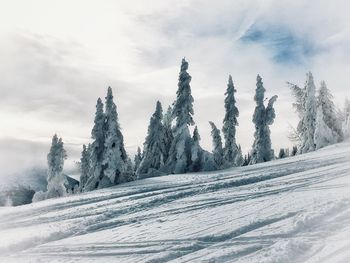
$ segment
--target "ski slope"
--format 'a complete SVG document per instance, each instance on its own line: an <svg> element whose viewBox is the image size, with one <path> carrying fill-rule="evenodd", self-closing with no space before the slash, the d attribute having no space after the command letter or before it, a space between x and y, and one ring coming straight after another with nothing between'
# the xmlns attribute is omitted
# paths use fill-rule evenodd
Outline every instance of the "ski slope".
<svg viewBox="0 0 350 263"><path fill-rule="evenodd" d="M19 207L0 208L0 262L168 262L309 262L350 262L350 142L345 142L312 153L252 166L236 168L213 173L204 173L166 176L142 180L106 189L64 198L48 200Z"/></svg>

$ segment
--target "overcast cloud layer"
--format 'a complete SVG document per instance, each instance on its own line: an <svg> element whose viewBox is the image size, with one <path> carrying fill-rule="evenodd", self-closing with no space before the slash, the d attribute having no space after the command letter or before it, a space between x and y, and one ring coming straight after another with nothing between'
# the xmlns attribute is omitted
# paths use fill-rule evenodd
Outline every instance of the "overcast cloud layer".
<svg viewBox="0 0 350 263"><path fill-rule="evenodd" d="M262 75L268 98L276 93L280 97L276 103L277 119L271 128L273 148L292 146L287 137L289 124L295 125L297 116L292 108L292 98L285 81L303 84L306 72L312 70L317 84L324 79L333 93L337 104L341 107L345 97L350 96L347 78L350 72L350 19L347 13L350 6L347 1L294 1L272 0L267 1L227 0L212 1L184 0L123 1L49 0L1 0L0 15L0 156L1 176L35 164L44 164L52 135L57 132L66 142L71 162L78 160L82 143L88 143L93 122L96 99L105 96L107 85L113 88L127 148L133 154L138 145L142 146L150 116L154 110L156 101L160 99L165 109L175 98L180 61L184 55L190 64L189 72L192 76L192 92L195 99L195 120L201 134L203 147L211 150L209 119L221 126L224 112L223 103L228 74L232 75L237 91L237 98L240 114L237 139L245 151L249 150L253 140L253 127L251 120L255 105L253 100L256 74Z"/></svg>

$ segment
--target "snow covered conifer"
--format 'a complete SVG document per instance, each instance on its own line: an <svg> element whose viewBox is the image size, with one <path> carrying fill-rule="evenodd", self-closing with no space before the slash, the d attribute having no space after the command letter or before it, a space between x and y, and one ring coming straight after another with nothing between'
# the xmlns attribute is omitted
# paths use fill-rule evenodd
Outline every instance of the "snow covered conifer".
<svg viewBox="0 0 350 263"><path fill-rule="evenodd" d="M84 191L90 191L98 188L99 182L103 176L103 157L105 149L105 125L106 117L104 113L102 99L98 98L96 106L96 111L94 121L94 126L91 133L91 137L94 141L89 145L88 149L90 156L90 164L89 171L87 174L87 180L85 184L80 184L80 189Z"/></svg>
<svg viewBox="0 0 350 263"><path fill-rule="evenodd" d="M83 146L83 150L81 154L81 160L80 158L81 164L80 162L81 172L80 181L79 185L80 191L83 191L85 185L86 185L88 178L90 170L90 159L88 147L87 148L85 144Z"/></svg>
<svg viewBox="0 0 350 263"><path fill-rule="evenodd" d="M223 126L222 130L225 138L224 157L225 163L229 166L237 165L236 161L236 156L238 153L238 148L236 142L236 127L238 124L237 118L239 115L238 107L237 109L236 105L235 93L236 91L230 74L227 86L225 102L225 116L223 122ZM240 158L241 156L237 157Z"/></svg>
<svg viewBox="0 0 350 263"><path fill-rule="evenodd" d="M209 122L211 126L212 130L211 132L213 145L213 150L214 160L216 164L218 169L222 168L224 164L224 151L222 145L222 141L220 133L220 131L213 122Z"/></svg>
<svg viewBox="0 0 350 263"><path fill-rule="evenodd" d="M176 119L176 127L179 128L185 125L194 125L193 116L194 113L193 108L193 104L194 100L191 94L191 86L190 88L191 77L187 71L188 69L188 62L183 57L182 61L178 84L177 97L176 101L174 102L173 113Z"/></svg>
<svg viewBox="0 0 350 263"><path fill-rule="evenodd" d="M311 72L307 73L307 77L305 85L305 100L304 104L305 112L302 117L302 140L301 145L299 149L300 153L304 153L309 152L315 150L315 146L314 137L316 126L316 119L317 103L315 94L316 90L312 74Z"/></svg>
<svg viewBox="0 0 350 263"><path fill-rule="evenodd" d="M244 161L242 153L241 145L239 145L237 149L237 154L236 154L234 162L235 166L237 166L238 167L243 165Z"/></svg>
<svg viewBox="0 0 350 263"><path fill-rule="evenodd" d="M191 153L192 139L190 135L188 125L194 125L193 116L194 113L193 108L193 98L191 94L191 89L190 85L191 77L187 71L188 69L188 62L184 59L182 61L178 84L177 97L173 107L173 115L176 121L176 124L174 130L174 137L170 148L169 155L166 165L169 172L177 174L187 172L190 170L191 164Z"/></svg>
<svg viewBox="0 0 350 263"><path fill-rule="evenodd" d="M244 161L242 165L243 166L248 166L251 162L251 156L249 152L244 156Z"/></svg>
<svg viewBox="0 0 350 263"><path fill-rule="evenodd" d="M191 158L192 166L190 170L194 172L197 172L203 170L202 164L203 150L200 145L199 143L201 138L200 137L197 126L195 126L195 128L193 132L192 141L193 139L193 144L191 148Z"/></svg>
<svg viewBox="0 0 350 263"><path fill-rule="evenodd" d="M281 148L278 155L278 158L281 159L286 157L286 153L284 148Z"/></svg>
<svg viewBox="0 0 350 263"><path fill-rule="evenodd" d="M57 134L54 134L51 145L50 150L47 156L48 168L48 178L46 179L50 180L52 178L56 176L58 168L56 155L57 151L58 143L58 138Z"/></svg>
<svg viewBox="0 0 350 263"><path fill-rule="evenodd" d="M323 114L323 118L326 125L332 130L335 137L332 141L339 142L343 140L343 133L339 119L337 117L335 106L333 102L333 97L326 85L327 84L323 81L322 80L321 85L319 90L319 94L317 98L317 103L318 107L321 107ZM316 148L320 148L317 145L316 143L316 147Z"/></svg>
<svg viewBox="0 0 350 263"><path fill-rule="evenodd" d="M63 168L64 164L64 160L68 157L67 156L62 139L55 134L52 139L52 143L51 146L50 151L47 157L48 165L48 179L47 177L48 184L47 189L46 198L50 198L55 197L64 196L66 192L64 185L64 179L62 175Z"/></svg>
<svg viewBox="0 0 350 263"><path fill-rule="evenodd" d="M350 101L346 98L345 102L344 109L341 113L340 119L342 123L342 129L344 137L345 138L349 138L350 136Z"/></svg>
<svg viewBox="0 0 350 263"><path fill-rule="evenodd" d="M137 149L137 153L135 154L134 161L134 168L135 172L136 172L142 160L142 156L141 149L139 146Z"/></svg>
<svg viewBox="0 0 350 263"><path fill-rule="evenodd" d="M289 140L296 142L301 145L303 140L304 129L304 125L303 120L306 112L305 108L306 90L304 86L304 88L300 88L300 87L294 84L288 82L287 84L289 85L296 100L294 104L293 102L293 107L295 108L299 118L299 121L296 129L294 129L291 125L291 132L289 136Z"/></svg>
<svg viewBox="0 0 350 263"><path fill-rule="evenodd" d="M276 95L270 99L266 108L264 104L265 94L265 89L261 78L258 74L257 78L256 93L254 98L256 102L256 106L255 111L253 117L253 122L255 126L254 141L252 152L251 161L252 164L269 161L274 158L274 154L271 145L270 132L269 125L273 124L275 117L275 111L273 105L277 99Z"/></svg>
<svg viewBox="0 0 350 263"><path fill-rule="evenodd" d="M143 158L137 171L137 174L151 174L156 170L158 170L164 166L164 156L166 151L165 146L164 126L162 122L163 116L161 103L157 100L156 109L150 120L150 123L148 127L148 133L144 145L144 151Z"/></svg>
<svg viewBox="0 0 350 263"><path fill-rule="evenodd" d="M338 138L337 134L333 131L331 129L325 122L324 114L323 113L322 107L320 104L317 109L317 113L316 124L315 123L316 128L315 129L314 140L316 147L316 149L319 149L328 145L336 143Z"/></svg>
<svg viewBox="0 0 350 263"><path fill-rule="evenodd" d="M173 139L172 120L173 122L173 111L171 106L169 106L166 113L164 114L163 119L164 134L165 152L164 157L165 163L167 159L168 159L171 146Z"/></svg>
<svg viewBox="0 0 350 263"><path fill-rule="evenodd" d="M128 157L125 150L123 136L121 132L118 120L117 108L113 100L112 90L109 86L106 99L106 111L105 134L104 155L103 164L105 168L103 173L104 177L98 186L100 188L106 187L112 185L117 184L124 181L123 175L128 172Z"/></svg>
<svg viewBox="0 0 350 263"><path fill-rule="evenodd" d="M52 139L52 143L51 146L50 151L47 157L48 165L48 181L49 181L53 178L61 174L63 170L64 162L64 161L67 157L66 151L65 150L63 146L63 143L62 138L58 138L57 134L55 134Z"/></svg>

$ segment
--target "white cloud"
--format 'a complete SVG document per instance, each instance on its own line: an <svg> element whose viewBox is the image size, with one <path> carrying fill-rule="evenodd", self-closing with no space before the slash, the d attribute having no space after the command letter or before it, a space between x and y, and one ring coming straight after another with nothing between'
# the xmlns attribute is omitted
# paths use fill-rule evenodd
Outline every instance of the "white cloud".
<svg viewBox="0 0 350 263"><path fill-rule="evenodd" d="M104 97L107 86L111 85L114 91L126 143L131 151L135 151L137 145L142 145L150 116L158 99L162 101L164 108L175 99L179 66L182 57L186 56L190 63L189 71L193 78L192 89L195 100L195 119L198 125L204 147L210 149L211 145L209 119L221 125L223 114L223 102L228 74L232 74L237 90L237 100L241 112L239 120L238 139L246 152L253 142L253 129L251 118L254 108L253 100L256 74L261 74L269 97L275 94L280 95L276 105L277 117L272 129L272 139L275 149L291 145L287 138L288 123L294 124L297 118L291 106L292 98L284 82L289 81L303 84L306 70L313 71L316 81L326 80L338 103L342 102L343 98L350 95L345 77L349 71L350 21L347 14L349 4L345 1L289 1L285 0L253 1L240 0L236 1L147 1L135 0L131 1L35 0L24 1L14 0L0 0L2 7L0 11L0 53L2 60L0 67L0 138L13 138L34 141L50 140L53 133L58 132L65 140L77 145L88 140L92 124L96 100L98 96ZM277 43L283 45L283 51L288 50L288 41L293 40L293 45L302 45L303 39L315 49L309 54L299 53L302 59L293 63L277 62L274 58L280 51L273 38L286 35L285 30L291 38ZM240 39L254 25L258 25L272 41L246 43ZM76 159L78 148L72 155ZM37 158L43 160L46 153ZM270 33L271 24L275 31ZM282 30L281 35L276 28Z"/></svg>

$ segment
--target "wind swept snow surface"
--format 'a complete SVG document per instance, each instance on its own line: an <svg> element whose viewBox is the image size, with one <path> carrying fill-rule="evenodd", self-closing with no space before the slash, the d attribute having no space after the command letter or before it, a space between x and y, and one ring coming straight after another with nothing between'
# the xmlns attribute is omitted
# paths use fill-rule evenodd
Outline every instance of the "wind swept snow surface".
<svg viewBox="0 0 350 263"><path fill-rule="evenodd" d="M349 262L350 254L350 141L303 155L246 167L235 168L218 172L174 175L146 179L74 196L48 200L19 207L6 207L0 209L0 262L180 262L333 262Z"/></svg>

